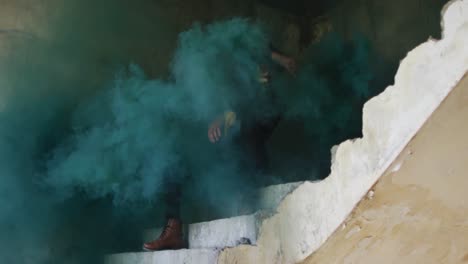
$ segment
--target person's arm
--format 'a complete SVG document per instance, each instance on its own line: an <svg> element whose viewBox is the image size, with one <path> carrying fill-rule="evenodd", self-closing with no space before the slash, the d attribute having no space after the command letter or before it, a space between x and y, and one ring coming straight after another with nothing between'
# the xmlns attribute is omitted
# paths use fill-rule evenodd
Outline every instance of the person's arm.
<svg viewBox="0 0 468 264"><path fill-rule="evenodd" d="M292 74L294 74L296 70L296 63L294 59L283 54L273 49L272 48L271 55L271 59L279 64Z"/></svg>
<svg viewBox="0 0 468 264"><path fill-rule="evenodd" d="M296 70L296 63L294 59L284 54L277 49L270 43L269 46L271 58L273 61L279 64L292 74L294 74Z"/></svg>

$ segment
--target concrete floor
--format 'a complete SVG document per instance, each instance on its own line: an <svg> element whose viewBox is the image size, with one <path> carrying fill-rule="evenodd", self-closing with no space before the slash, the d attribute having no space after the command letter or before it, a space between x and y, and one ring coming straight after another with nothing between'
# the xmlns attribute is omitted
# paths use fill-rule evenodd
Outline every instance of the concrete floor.
<svg viewBox="0 0 468 264"><path fill-rule="evenodd" d="M468 130L466 119L468 115L468 76L465 76L412 140L375 186L370 194L357 206L343 226L332 235L324 245L301 264L326 263L425 263L468 263L468 197L466 189L468 185L468 141L466 137Z"/></svg>

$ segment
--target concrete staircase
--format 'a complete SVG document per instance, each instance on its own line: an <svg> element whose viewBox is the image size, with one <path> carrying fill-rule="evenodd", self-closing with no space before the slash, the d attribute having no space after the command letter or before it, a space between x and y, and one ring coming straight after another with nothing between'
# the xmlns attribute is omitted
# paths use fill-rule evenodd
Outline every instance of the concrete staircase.
<svg viewBox="0 0 468 264"><path fill-rule="evenodd" d="M139 252L112 254L105 257L105 264L163 264L167 263L176 264L208 264L217 263L219 253L223 248L232 247L242 244L256 245L258 230L263 219L269 216L286 196L299 186L303 182L296 182L285 184L275 185L260 189L258 193L259 197L259 209L256 213L211 221L191 224L187 226L185 234L188 242L188 249L160 251L156 252ZM142 241L148 241L158 236L161 232L162 228L146 229L142 235Z"/></svg>
<svg viewBox="0 0 468 264"><path fill-rule="evenodd" d="M105 264L206 264L217 263L217 260L219 252L217 249L183 249L181 250L172 250L153 252L124 253L111 255L107 256L105 260Z"/></svg>

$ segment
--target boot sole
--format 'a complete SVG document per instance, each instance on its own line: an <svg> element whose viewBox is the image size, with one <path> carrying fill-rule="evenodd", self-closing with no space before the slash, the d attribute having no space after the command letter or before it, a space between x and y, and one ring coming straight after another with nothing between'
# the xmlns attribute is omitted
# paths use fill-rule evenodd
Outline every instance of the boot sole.
<svg viewBox="0 0 468 264"><path fill-rule="evenodd" d="M185 249L185 247L181 246L183 247L168 247L160 249L155 249L157 250L150 249L143 247L142 246L143 251L148 252L164 251L167 250L176 250Z"/></svg>

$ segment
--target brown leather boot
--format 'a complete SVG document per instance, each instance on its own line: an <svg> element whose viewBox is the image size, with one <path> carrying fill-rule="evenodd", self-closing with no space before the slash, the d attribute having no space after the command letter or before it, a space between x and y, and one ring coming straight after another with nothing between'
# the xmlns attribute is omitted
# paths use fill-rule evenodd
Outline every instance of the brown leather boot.
<svg viewBox="0 0 468 264"><path fill-rule="evenodd" d="M182 232L182 225L180 220L176 219L169 219L166 226L159 237L155 240L144 244L143 249L147 251L154 251L172 249L179 249L183 248L184 244Z"/></svg>

